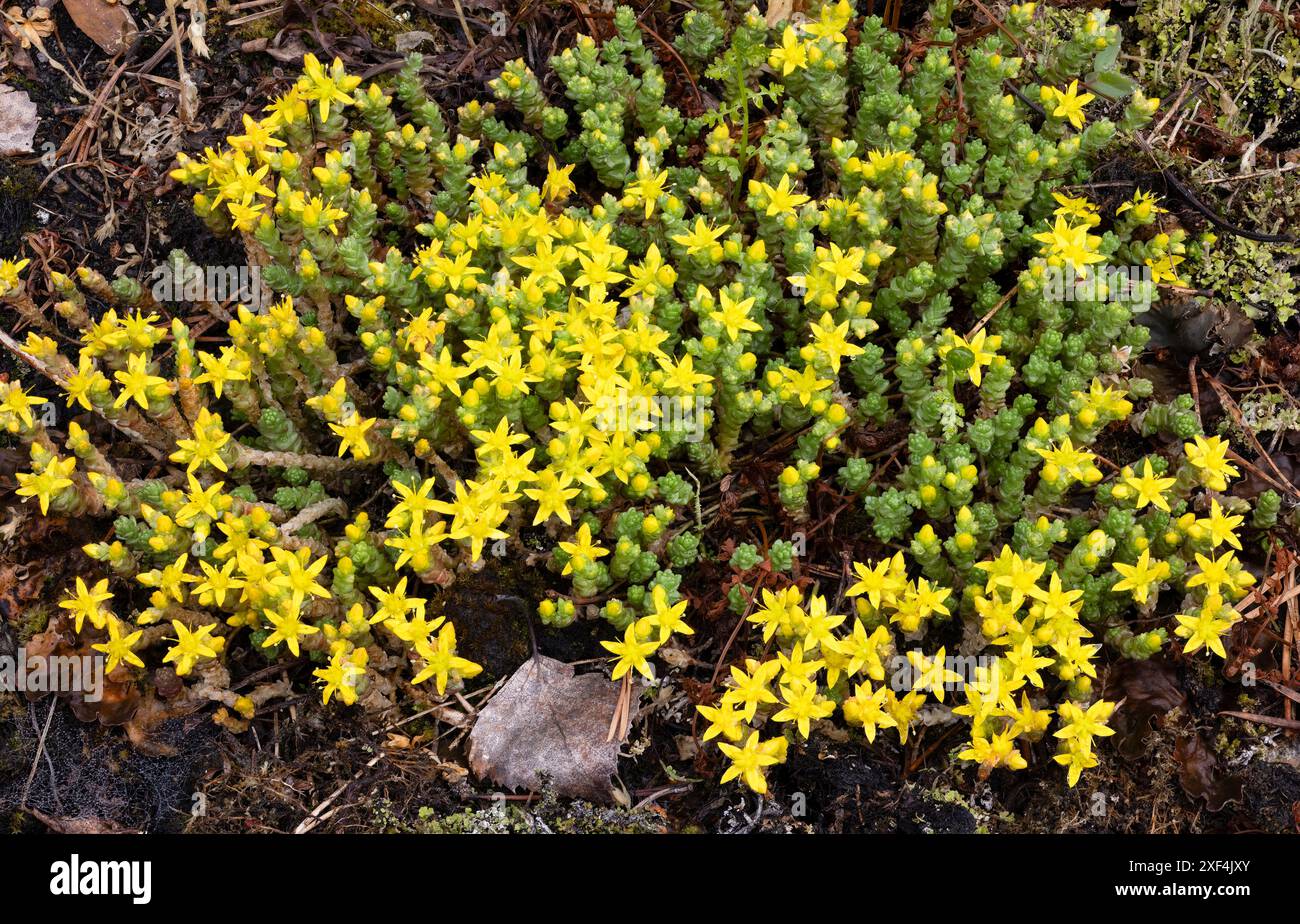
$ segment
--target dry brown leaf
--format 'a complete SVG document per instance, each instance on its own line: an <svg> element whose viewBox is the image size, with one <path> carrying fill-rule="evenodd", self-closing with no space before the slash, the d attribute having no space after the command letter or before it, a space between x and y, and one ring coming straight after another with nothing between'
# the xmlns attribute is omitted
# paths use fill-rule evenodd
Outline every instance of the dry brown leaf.
<svg viewBox="0 0 1300 924"><path fill-rule="evenodd" d="M1203 799L1211 812L1217 812L1230 802L1242 802L1243 783L1240 778L1224 772L1220 765L1216 755L1196 731L1180 736L1175 744L1174 757L1179 765L1179 780L1185 792L1191 797Z"/></svg>
<svg viewBox="0 0 1300 924"><path fill-rule="evenodd" d="M766 25L775 27L779 22L790 20L795 6L795 0L768 0L765 17Z"/></svg>
<svg viewBox="0 0 1300 924"><path fill-rule="evenodd" d="M616 770L619 742L606 740L620 688L600 673L575 676L573 666L541 655L525 662L482 710L469 737L469 761L474 773L507 788L536 790L541 786L539 775L546 775L559 795L609 802L612 798L610 779Z"/></svg>
<svg viewBox="0 0 1300 924"><path fill-rule="evenodd" d="M1105 698L1123 703L1116 711L1113 725L1118 733L1114 740L1116 750L1130 760L1140 758L1147 750L1146 739L1153 727L1171 712L1185 705L1185 696L1177 681L1176 673L1172 664L1155 658L1140 661L1124 660L1115 665L1107 676Z"/></svg>
<svg viewBox="0 0 1300 924"><path fill-rule="evenodd" d="M435 36L428 32L416 30L399 34L395 37L394 48L399 54L405 54L414 51L424 44L435 41Z"/></svg>
<svg viewBox="0 0 1300 924"><path fill-rule="evenodd" d="M39 122L36 105L25 91L17 90L5 84L0 84L0 154L8 156L33 151L33 143Z"/></svg>
<svg viewBox="0 0 1300 924"><path fill-rule="evenodd" d="M290 34L284 40L284 46L272 45L270 39L263 37L251 39L241 44L240 49L247 54L262 52L283 63L299 63L308 50L302 40L295 34Z"/></svg>
<svg viewBox="0 0 1300 924"><path fill-rule="evenodd" d="M0 541L9 542L13 541L20 528L27 519L25 514L20 508L10 508L6 513L10 516L4 523L0 523Z"/></svg>
<svg viewBox="0 0 1300 924"><path fill-rule="evenodd" d="M20 6L14 5L4 11L4 17L8 20L16 35L22 49L27 49L42 45L42 40L54 32L54 24L50 17L49 10L42 7L33 7L25 15Z"/></svg>
<svg viewBox="0 0 1300 924"><path fill-rule="evenodd" d="M63 0L64 6L75 25L98 45L106 54L115 55L127 49L135 39L139 31L133 18L125 6L120 3L109 3L104 0Z"/></svg>

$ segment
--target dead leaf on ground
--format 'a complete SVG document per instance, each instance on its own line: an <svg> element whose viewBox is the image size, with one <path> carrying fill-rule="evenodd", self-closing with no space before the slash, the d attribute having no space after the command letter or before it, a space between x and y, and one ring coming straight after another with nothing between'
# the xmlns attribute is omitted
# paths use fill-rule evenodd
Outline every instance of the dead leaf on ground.
<svg viewBox="0 0 1300 924"><path fill-rule="evenodd" d="M1190 797L1203 799L1211 812L1219 811L1230 802L1242 802L1243 782L1240 778L1223 772L1216 755L1206 744L1200 735L1194 731L1177 739L1173 756L1179 765L1179 780L1184 790Z"/></svg>
<svg viewBox="0 0 1300 924"><path fill-rule="evenodd" d="M54 32L54 24L50 17L49 10L39 6L31 8L25 15L20 6L14 5L4 11L4 16L8 21L22 50L41 46L43 39L49 37Z"/></svg>
<svg viewBox="0 0 1300 924"><path fill-rule="evenodd" d="M109 3L104 0L63 0L65 8L76 26L99 46L106 54L115 55L127 49L135 39L139 31L133 18L125 6L120 3Z"/></svg>
<svg viewBox="0 0 1300 924"><path fill-rule="evenodd" d="M768 0L765 17L765 22L769 27L774 26L780 22L790 20L796 4L794 0Z"/></svg>
<svg viewBox="0 0 1300 924"><path fill-rule="evenodd" d="M1147 737L1154 727L1171 725L1170 731L1176 735L1174 757L1178 765L1178 777L1184 791L1190 797L1203 800L1212 812L1220 811L1228 802L1241 800L1242 781L1221 768L1216 754L1205 742L1186 714L1187 698L1179 684L1177 672L1172 663L1154 658L1140 661L1122 661L1112 668L1107 680L1105 698L1122 701L1112 724L1118 734L1113 739L1118 753L1130 760L1141 758L1148 750Z"/></svg>
<svg viewBox="0 0 1300 924"><path fill-rule="evenodd" d="M416 30L403 33L396 36L394 44L395 50L399 53L404 54L414 51L423 45L435 41L435 36L427 31Z"/></svg>
<svg viewBox="0 0 1300 924"><path fill-rule="evenodd" d="M12 542L18 534L20 528L27 519L26 513L19 508L10 508L0 513L7 518L0 524L0 541L7 542Z"/></svg>
<svg viewBox="0 0 1300 924"><path fill-rule="evenodd" d="M265 53L281 63L295 63L301 61L308 49L299 36L291 34L284 37L284 45L273 45L270 39L263 37L251 39L241 44L240 49L244 54Z"/></svg>
<svg viewBox="0 0 1300 924"><path fill-rule="evenodd" d="M610 778L615 773L620 741L606 741L620 686L598 673L575 676L573 666L541 655L525 662L482 710L469 737L469 761L474 773L507 788L535 790L541 786L539 775L547 776L558 795L610 802L612 797Z"/></svg>
<svg viewBox="0 0 1300 924"><path fill-rule="evenodd" d="M1146 752L1146 738L1164 716L1185 704L1185 696L1177 681L1176 673L1172 665L1160 659L1154 658L1140 661L1124 660L1113 666L1107 678L1105 698L1114 701L1123 701L1112 724L1118 733L1115 739L1116 749L1127 759L1137 759Z"/></svg>
<svg viewBox="0 0 1300 924"><path fill-rule="evenodd" d="M0 84L0 155L10 156L33 151L33 143L39 122L36 105L27 93L4 84Z"/></svg>

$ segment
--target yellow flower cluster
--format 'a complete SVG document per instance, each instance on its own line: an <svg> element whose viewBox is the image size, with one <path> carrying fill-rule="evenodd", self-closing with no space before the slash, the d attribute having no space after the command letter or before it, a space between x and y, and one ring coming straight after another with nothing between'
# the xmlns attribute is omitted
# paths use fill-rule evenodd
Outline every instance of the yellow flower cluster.
<svg viewBox="0 0 1300 924"><path fill-rule="evenodd" d="M996 655L949 658L942 647L931 656L913 649L900 658L893 629L906 639L923 637L929 620L950 618L951 589L908 578L905 556L852 565L857 580L845 592L854 602L855 619L851 632L840 629L847 617L830 613L824 597L792 587L761 591L761 604L747 618L761 629L763 641L779 643L777 658L732 667L729 684L718 705L697 707L709 723L702 740L717 739L730 764L725 779L739 777L756 792L766 792L765 768L784 761L783 737L760 739L764 721L790 722L805 739L812 721L833 715L837 702L847 723L861 727L871 743L881 729L895 729L902 743L927 695L943 703L946 689L960 690L966 700L952 710L972 723L970 743L957 756L978 765L982 776L996 768L1025 769L1029 745L1042 739L1056 714L1057 762L1066 769L1069 786L1097 762L1093 741L1114 733L1106 724L1116 704L1100 700L1088 705L1100 647L1080 619L1083 591L1064 586L1059 572L1004 545L997 556L974 564L984 581L967 585L963 602ZM1222 638L1241 617L1231 607L1255 581L1230 550L1208 555L1192 552L1198 570L1183 582L1196 602L1191 612L1178 614L1176 631L1190 654L1204 647L1226 658ZM1243 517L1226 515L1217 498L1211 498L1208 517L1187 513L1171 524L1167 542L1241 546L1235 531ZM1196 436L1184 449L1191 477L1211 490L1224 490L1237 471L1227 460L1228 445L1221 438ZM1171 576L1168 561L1153 561L1145 547L1134 564L1115 561L1113 592L1129 592L1139 605L1150 604L1152 591ZM1046 463L1042 477L1050 482L1066 478L1093 485L1102 479L1092 453L1076 449L1067 436L1056 446L1036 450ZM1113 496L1140 509L1149 505L1168 512L1168 493L1178 479L1156 477L1147 461L1142 477L1125 468L1113 485ZM1078 416L1094 421L1099 414L1121 417L1131 410L1129 403L1095 383L1090 392L1077 394ZM1099 529L1084 542L1084 567L1096 567L1111 543ZM1065 684L1069 697L1053 708L1048 701L1044 670ZM1039 527L1051 530L1045 517Z"/></svg>
<svg viewBox="0 0 1300 924"><path fill-rule="evenodd" d="M1226 491L1230 480L1241 473L1228 461L1229 445L1221 436L1197 436L1183 445L1186 477L1209 492L1208 517L1187 512L1171 523L1164 541L1171 546L1188 545L1187 557L1194 560L1197 570L1182 581L1192 600L1192 610L1177 615L1175 633L1186 640L1184 651L1191 654L1203 647L1226 659L1226 652L1222 641L1241 617L1230 604L1243 598L1257 580L1235 556L1242 546L1236 532L1244 517L1226 513L1214 493ZM1153 559L1144 543L1135 563L1115 562L1113 568L1122 578L1111 588L1117 592L1127 591L1140 606L1150 606L1159 587L1171 578L1169 561ZM1180 477L1160 477L1153 472L1151 459L1145 459L1140 476L1127 466L1121 471L1121 483L1113 489L1114 496L1132 504L1139 510L1147 506L1170 512L1169 494L1179 483ZM1216 551L1223 545L1232 546L1225 551Z"/></svg>
<svg viewBox="0 0 1300 924"><path fill-rule="evenodd" d="M173 398L204 387L218 399L234 385L247 383L257 363L241 344L250 340L241 327L264 327L284 338L303 335L291 301L285 300L260 318L245 311L231 326L234 343L215 354L197 351L196 376L163 377L151 351L167 337L155 313L106 311L95 323L85 319L78 365L74 368L47 339L33 333L25 346L34 357L59 366L68 405L93 409L126 427L160 427L172 440L171 460L187 466L186 488L124 483L74 420L68 424L68 457L55 451L33 410L46 403L14 383L0 383L0 427L30 438L31 471L17 473L18 496L35 498L43 514L79 512L91 498L139 521L148 530L147 549L169 564L137 571L122 541L87 545L86 552L150 591L148 606L127 619L113 613L107 578L88 587L80 577L61 604L78 632L93 631L108 636L91 647L106 654L108 669L146 666L136 651L147 643L145 629L156 622L169 623L174 633L162 660L183 677L222 655L228 635L242 629L253 633L262 648L281 646L296 658L306 649L326 652L329 666L316 670L326 702L334 693L350 704L364 687L371 627L380 624L405 645L416 667L415 684L433 678L441 695L452 678L473 678L482 668L455 654L455 630L441 616L425 619L426 599L405 596L405 578L388 594L377 586L369 590L384 603L376 617L357 604L344 616L334 614L331 591L321 582L330 555L314 555L309 546L281 531L273 507L249 502L242 492L209 475L247 466L219 414L203 406L190 416L174 407ZM359 460L370 453L354 411L333 426ZM327 406L343 392L338 386L314 401ZM275 336L262 330L253 342L274 347Z"/></svg>
<svg viewBox="0 0 1300 924"><path fill-rule="evenodd" d="M829 612L826 599L814 592L806 597L796 586L761 592L762 605L748 619L762 628L764 641L776 640L781 647L775 658L732 667L730 682L718 705L697 707L709 723L702 740L716 739L731 764L723 779L739 777L756 792L766 792L764 768L783 761L785 736L762 740L759 731L766 720L789 724L807 739L812 721L831 717L838 701L845 720L872 741L881 729L894 729L903 744L922 706L930 699L943 704L948 691L962 691L966 701L952 710L971 722L971 742L958 757L979 763L982 775L999 766L1022 770L1027 764L1017 740L1028 744L1043 738L1054 711L1041 703L1045 695L1042 671L1049 670L1084 697L1096 675L1093 659L1100 645L1084 643L1092 634L1079 622L1079 590L1066 590L1055 572L1045 581L1046 564L1025 559L1004 546L998 557L976 564L986 581L966 590L986 641L1001 652L991 657L949 657L944 647L929 656L916 648L900 656L894 628L905 638L920 638L928 620L950 618L950 588L933 586L923 578L909 580L902 553L878 562L852 563L857 580L845 593L854 600L855 618L852 630L838 632L847 617ZM1062 751L1055 759L1068 767L1070 786L1094 760L1091 738L1111 733L1101 725L1114 704L1098 703L1089 708L1068 699L1060 708Z"/></svg>

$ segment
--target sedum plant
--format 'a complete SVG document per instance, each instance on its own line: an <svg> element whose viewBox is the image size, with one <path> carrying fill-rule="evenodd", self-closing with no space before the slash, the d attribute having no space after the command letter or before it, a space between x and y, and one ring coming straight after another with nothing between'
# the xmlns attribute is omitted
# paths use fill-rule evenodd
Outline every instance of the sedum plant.
<svg viewBox="0 0 1300 924"><path fill-rule="evenodd" d="M1101 10L1072 13L1070 31L1040 30L1034 4L1014 5L994 32L958 42L950 0L931 5L925 41L912 45L841 0L806 21L769 27L755 9L709 0L687 15L674 45L722 103L694 116L668 103L667 76L626 6L603 43L585 35L551 62L565 94L552 100L523 62L511 62L491 84L496 100L471 102L450 118L424 92L417 55L393 78L370 83L307 55L302 76L222 148L180 158L173 177L194 189L194 209L215 232L238 236L268 289L263 310L240 305L210 348L181 320L164 327L150 292L128 279L53 276L58 316L80 336L76 358L65 357L11 262L0 269L0 297L37 327L11 349L58 385L79 415L98 418L163 462L157 478L126 479L76 420L61 445L33 411L42 402L17 384L1 385L0 423L31 447L18 492L48 514L114 518L114 539L85 547L103 577L68 590L63 623L129 681L164 663L249 718L255 705L221 680L232 647L312 662L324 702L387 704L400 694L444 696L481 670L457 653L457 630L440 611L443 589L494 554L527 554L551 568L557 589L536 606L544 625L606 619L613 680L655 679L659 651L692 642L683 580L705 554L699 487L751 463L757 447L782 454L770 490L791 530L801 529L826 493L849 499L871 523L844 594L793 580L794 544L735 548L731 604L753 631L721 694L698 707L734 778L765 793L765 770L837 713L870 741L886 730L904 741L931 700L969 724L970 740L956 756L988 771L1025 768L1037 741L1050 741L1071 785L1092 765L1113 707L1094 687L1103 644L1117 657L1149 658L1175 633L1188 651L1219 654L1252 578L1239 560L1245 504L1228 497L1229 448L1181 404L1159 405L1129 366L1147 338L1135 316L1173 281L1190 245L1145 192L1106 215L1078 191L1094 156L1150 119L1159 102L1140 93L1104 101L1080 81L1118 58L1119 31ZM1123 422L1176 447L1115 463L1100 448ZM861 448L893 426L904 440L886 453Z"/></svg>

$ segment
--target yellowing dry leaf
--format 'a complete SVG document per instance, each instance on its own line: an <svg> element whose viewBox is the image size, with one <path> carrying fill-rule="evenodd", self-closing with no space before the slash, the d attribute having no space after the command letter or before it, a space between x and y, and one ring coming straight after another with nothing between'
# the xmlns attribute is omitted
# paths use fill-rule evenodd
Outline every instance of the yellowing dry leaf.
<svg viewBox="0 0 1300 924"><path fill-rule="evenodd" d="M5 10L5 16L22 49L43 46L43 39L49 37L54 32L54 23L50 18L49 10L42 7L33 7L25 14L20 6L14 5Z"/></svg>

